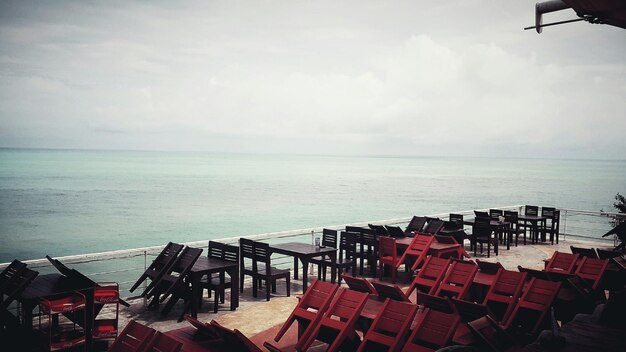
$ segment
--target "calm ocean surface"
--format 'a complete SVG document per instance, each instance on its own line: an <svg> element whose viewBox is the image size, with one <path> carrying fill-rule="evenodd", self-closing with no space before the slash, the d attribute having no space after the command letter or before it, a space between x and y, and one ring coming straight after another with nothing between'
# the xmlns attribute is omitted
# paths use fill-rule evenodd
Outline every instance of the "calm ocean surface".
<svg viewBox="0 0 626 352"><path fill-rule="evenodd" d="M617 192L626 193L626 161L399 157L339 157L166 152L89 151L0 149L0 262L41 258L45 255L58 256L157 245L172 241L182 242L347 223L379 220L427 214L519 204L533 204L585 210L613 211L613 198Z"/></svg>

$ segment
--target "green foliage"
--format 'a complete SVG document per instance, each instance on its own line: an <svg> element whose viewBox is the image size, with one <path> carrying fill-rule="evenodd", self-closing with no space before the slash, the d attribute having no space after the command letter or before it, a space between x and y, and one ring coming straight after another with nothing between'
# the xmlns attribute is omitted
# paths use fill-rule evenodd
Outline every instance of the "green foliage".
<svg viewBox="0 0 626 352"><path fill-rule="evenodd" d="M619 193L617 193L615 197L616 202L613 204L616 209L621 213L626 213L626 197L622 195Z"/></svg>

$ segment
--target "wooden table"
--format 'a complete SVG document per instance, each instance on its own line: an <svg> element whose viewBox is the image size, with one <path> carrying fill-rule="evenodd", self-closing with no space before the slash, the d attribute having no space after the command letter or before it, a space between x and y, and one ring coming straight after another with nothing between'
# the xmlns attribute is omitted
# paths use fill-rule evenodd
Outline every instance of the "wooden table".
<svg viewBox="0 0 626 352"><path fill-rule="evenodd" d="M83 326L85 334L85 345L87 350L91 350L93 342L92 335L92 329L94 314L94 283L90 280L84 280L79 277L70 277L57 273L38 275L29 286L28 285L17 299L21 304L22 318L23 326L28 330L32 329L33 310L39 303L42 298L49 299L57 299L72 293L78 291L85 295L86 300L85 307L85 321Z"/></svg>
<svg viewBox="0 0 626 352"><path fill-rule="evenodd" d="M463 248L459 243L441 243L434 240L431 244L429 250L427 254L432 256L445 258L454 256L458 259L462 256ZM411 243L414 237L407 237L403 238L396 239L396 246L400 249L407 248Z"/></svg>
<svg viewBox="0 0 626 352"><path fill-rule="evenodd" d="M303 292L306 292L308 285L308 270L310 259L316 257L329 256L331 261L331 282L334 283L336 278L336 265L337 249L330 247L324 247L297 242L289 242L285 243L269 245L272 252L294 257L294 279L298 280L298 260L302 261L303 269Z"/></svg>
<svg viewBox="0 0 626 352"><path fill-rule="evenodd" d="M531 243L535 243L538 242L538 236L539 222L544 228L546 225L547 217L536 215L519 215L518 220L531 225ZM545 236L541 241L545 242Z"/></svg>
<svg viewBox="0 0 626 352"><path fill-rule="evenodd" d="M510 222L494 220L490 220L490 226L493 232L497 234L501 234L506 235L508 230L511 226ZM510 249L510 243L512 239L512 235L510 232L505 238L505 243L508 251ZM475 219L471 219L469 220L463 220L463 224L473 226L475 222Z"/></svg>
<svg viewBox="0 0 626 352"><path fill-rule="evenodd" d="M199 305L202 299L202 294L201 279L206 275L211 275L217 273L225 273L229 275L231 283L230 290L231 290L230 309L231 311L236 309L239 305L239 263L211 257L201 256L197 260L192 268L187 275L191 283L192 296L190 305L191 315L195 318L197 315L199 309Z"/></svg>

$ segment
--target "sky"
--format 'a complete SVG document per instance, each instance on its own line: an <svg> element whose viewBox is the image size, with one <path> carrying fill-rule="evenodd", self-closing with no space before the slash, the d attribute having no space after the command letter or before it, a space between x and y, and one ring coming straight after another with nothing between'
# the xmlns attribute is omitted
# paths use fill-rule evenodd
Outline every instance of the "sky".
<svg viewBox="0 0 626 352"><path fill-rule="evenodd" d="M82 1L0 1L0 147L287 153L356 155L458 156L626 159L626 29L580 22L545 28L542 34L522 29L533 24L535 0L359 1ZM572 9L544 15L544 23L577 17Z"/></svg>

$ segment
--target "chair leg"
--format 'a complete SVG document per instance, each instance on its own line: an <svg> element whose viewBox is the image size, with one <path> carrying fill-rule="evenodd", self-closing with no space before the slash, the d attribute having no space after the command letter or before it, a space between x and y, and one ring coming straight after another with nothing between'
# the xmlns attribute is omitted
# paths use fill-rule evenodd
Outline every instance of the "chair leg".
<svg viewBox="0 0 626 352"><path fill-rule="evenodd" d="M286 276L286 289L287 295L289 298L290 294L290 276L288 276L290 275Z"/></svg>

